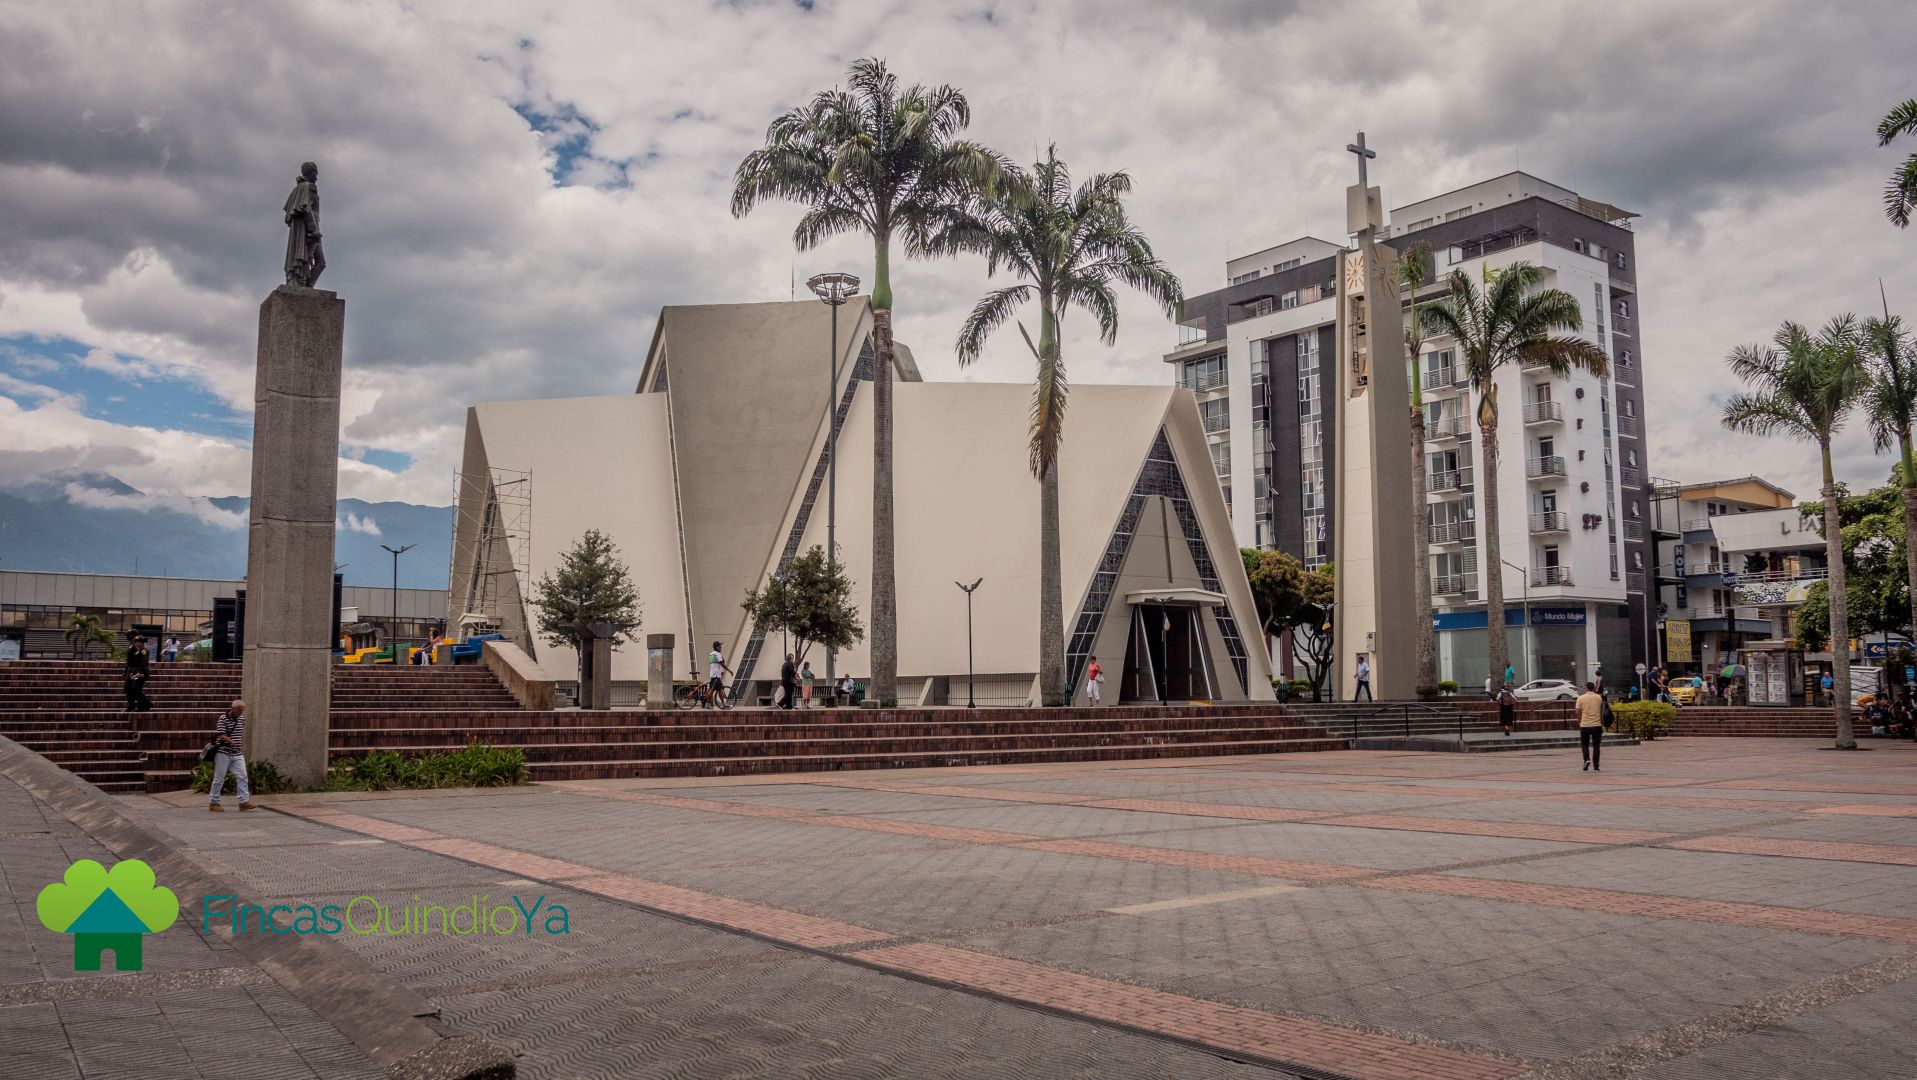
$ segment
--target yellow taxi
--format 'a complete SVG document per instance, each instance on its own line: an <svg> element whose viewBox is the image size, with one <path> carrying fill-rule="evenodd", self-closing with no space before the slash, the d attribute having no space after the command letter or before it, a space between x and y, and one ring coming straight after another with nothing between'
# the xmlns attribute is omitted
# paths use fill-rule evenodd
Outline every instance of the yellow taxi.
<svg viewBox="0 0 1917 1080"><path fill-rule="evenodd" d="M1698 676L1671 678L1667 684L1667 692L1674 702L1681 705L1695 705L1701 702L1704 691L1702 681Z"/></svg>

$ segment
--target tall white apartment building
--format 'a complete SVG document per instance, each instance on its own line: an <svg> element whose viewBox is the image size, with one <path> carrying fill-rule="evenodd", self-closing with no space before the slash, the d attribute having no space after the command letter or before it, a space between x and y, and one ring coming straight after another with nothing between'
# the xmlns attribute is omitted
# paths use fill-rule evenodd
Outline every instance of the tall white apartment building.
<svg viewBox="0 0 1917 1080"><path fill-rule="evenodd" d="M1503 267L1522 260L1543 268L1545 286L1564 289L1581 302L1584 336L1607 350L1612 372L1602 377L1580 371L1559 378L1543 367L1508 367L1497 373L1502 567L1487 567L1479 515L1486 476L1477 419L1478 400L1449 338L1428 338L1421 359L1426 435L1426 547L1434 593L1441 676L1475 688L1488 673L1484 574L1502 573L1507 606L1502 621L1520 677L1588 678L1599 663L1615 682L1656 652L1654 556L1636 315L1635 255L1628 213L1518 171L1393 210L1386 240L1401 253L1422 242L1432 248L1437 279L1420 293L1421 301L1443 296L1455 270L1482 286ZM1165 357L1179 383L1195 391L1241 546L1286 549L1311 566L1329 559L1336 519L1335 414L1324 390L1338 385L1333 354L1337 256L1344 244L1308 236L1228 261L1226 287L1188 299L1179 346Z"/></svg>

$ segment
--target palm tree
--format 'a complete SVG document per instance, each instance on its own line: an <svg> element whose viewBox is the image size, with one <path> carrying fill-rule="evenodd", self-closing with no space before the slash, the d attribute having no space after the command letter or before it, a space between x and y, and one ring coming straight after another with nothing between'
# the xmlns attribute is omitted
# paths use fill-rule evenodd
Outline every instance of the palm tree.
<svg viewBox="0 0 1917 1080"><path fill-rule="evenodd" d="M1007 165L996 191L976 198L964 216L936 239L938 249L974 252L986 256L989 277L1002 266L1024 282L999 288L982 297L961 327L956 348L961 367L976 361L988 336L1010 318L1019 304L1037 298L1040 329L1036 346L1025 336L1038 365L1031 411L1029 465L1041 488L1040 688L1043 705L1067 705L1058 490L1058 457L1069 388L1062 356L1060 326L1067 311L1078 306L1098 317L1103 344L1115 344L1118 315L1114 283L1142 290L1173 318L1184 300L1181 285L1126 216L1122 198L1131 190L1131 178L1123 172L1097 174L1074 189L1068 169L1052 145L1029 172Z"/></svg>
<svg viewBox="0 0 1917 1080"><path fill-rule="evenodd" d="M1884 191L1884 200L1887 217L1900 228L1908 226L1913 209L1917 209L1917 154L1912 154L1891 176ZM1893 108L1880 123L1877 132L1881 147L1888 145L1901 134L1917 134L1917 99L1912 99Z"/></svg>
<svg viewBox="0 0 1917 1080"><path fill-rule="evenodd" d="M897 704L897 634L893 510L892 452L894 340L892 328L891 247L896 234L908 256L928 254L930 241L972 192L990 186L1004 160L998 154L956 137L969 124L969 105L961 90L948 86L902 88L880 58L856 60L848 69L848 88L820 91L808 102L776 118L768 128L764 146L747 154L736 170L731 210L742 218L767 198L787 199L806 206L793 234L796 248L807 251L834 236L855 233L871 237L876 260L871 294L876 358L873 394L874 449L871 631L872 667L867 704L888 708Z"/></svg>
<svg viewBox="0 0 1917 1080"><path fill-rule="evenodd" d="M1410 365L1410 441L1414 503L1419 512L1412 516L1413 593L1418 625L1416 640L1416 694L1422 699L1434 698L1438 695L1435 629L1433 625L1428 528L1430 516L1426 506L1426 435L1421 370L1421 351L1425 335L1420 313L1419 290L1430 283L1434 267L1431 246L1424 241L1412 245L1395 265L1399 281L1409 292L1411 309L1405 332Z"/></svg>
<svg viewBox="0 0 1917 1080"><path fill-rule="evenodd" d="M1450 337L1479 402L1477 412L1483 460L1476 487L1483 497L1481 518L1486 558L1483 575L1490 671L1500 675L1508 665L1508 644L1505 632L1498 475L1498 394L1495 380L1498 370L1510 364L1542 364L1556 377L1566 377L1575 366L1602 377L1609 372L1605 350L1588 340L1552 333L1582 330L1583 316L1576 298L1557 288L1539 288L1544 272L1534 264L1518 261L1502 269L1482 292L1461 269L1450 276L1450 295L1423 310L1426 332Z"/></svg>
<svg viewBox="0 0 1917 1080"><path fill-rule="evenodd" d="M1902 483L1906 537L1917 537L1917 466L1913 466L1913 423L1917 421L1917 351L1900 318L1889 314L1886 302L1885 317L1865 320L1861 330L1861 342L1870 370L1864 406L1878 451L1896 447L1900 458L1899 478ZM1907 580L1913 629L1917 629L1917 542L1907 542Z"/></svg>
<svg viewBox="0 0 1917 1080"><path fill-rule="evenodd" d="M1746 345L1735 348L1727 360L1733 372L1753 389L1735 394L1725 404L1722 422L1729 430L1763 436L1777 434L1816 443L1822 460L1825 541L1828 570L1830 641L1834 660L1847 655L1849 635L1838 491L1832 466L1831 441L1867 389L1869 378L1860 347L1860 333L1854 315L1838 316L1815 334L1795 322L1782 323L1769 346ZM1838 749L1853 749L1848 663L1833 662Z"/></svg>
<svg viewBox="0 0 1917 1080"><path fill-rule="evenodd" d="M78 659L90 654L91 646L96 642L105 644L110 649L114 642L114 635L106 629L98 615L76 613L71 616L64 640Z"/></svg>

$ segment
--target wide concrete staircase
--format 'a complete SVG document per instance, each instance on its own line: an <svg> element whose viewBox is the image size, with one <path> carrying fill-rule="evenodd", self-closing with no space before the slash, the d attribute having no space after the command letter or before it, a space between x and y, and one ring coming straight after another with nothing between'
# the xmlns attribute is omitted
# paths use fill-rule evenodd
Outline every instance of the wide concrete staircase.
<svg viewBox="0 0 1917 1080"><path fill-rule="evenodd" d="M1169 706L1052 713L1023 709L773 712L752 709L727 712L536 712L521 710L453 714L391 711L334 712L329 751L335 761L381 749L414 755L455 750L474 740L524 748L531 780L741 775L803 771L1116 760L1343 749L1347 742L1272 706L1179 707ZM159 791L184 783L205 733L197 728L163 729L164 717L147 713L140 737L152 788Z"/></svg>
<svg viewBox="0 0 1917 1080"><path fill-rule="evenodd" d="M106 661L19 661L0 663L0 733L109 791L166 790L185 786L216 715L241 694L241 671L238 665L186 663L152 665L147 690L154 710L126 715L121 685L122 665ZM332 696L335 727L362 725L358 717L396 712L463 715L481 711L503 714L519 711L517 701L486 668L475 666L381 667L335 666ZM156 759L153 749L163 745L167 751Z"/></svg>
<svg viewBox="0 0 1917 1080"><path fill-rule="evenodd" d="M1302 703L1287 705L1287 713L1322 727L1331 737L1343 737L1353 749L1483 752L1576 748L1579 739L1564 710L1537 703L1520 704L1515 736L1502 736L1494 704L1440 699L1432 702L1370 702ZM1611 742L1627 741L1620 736L1611 735Z"/></svg>

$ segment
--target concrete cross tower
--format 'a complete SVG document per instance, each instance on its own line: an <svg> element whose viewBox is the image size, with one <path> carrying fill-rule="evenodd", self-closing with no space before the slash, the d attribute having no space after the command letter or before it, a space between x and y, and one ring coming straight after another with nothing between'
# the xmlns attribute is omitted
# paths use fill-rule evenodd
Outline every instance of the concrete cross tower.
<svg viewBox="0 0 1917 1080"><path fill-rule="evenodd" d="M1336 616L1334 626L1337 684L1340 695L1352 694L1359 658L1370 660L1372 692L1379 698L1408 699L1415 695L1415 606L1411 558L1424 558L1423 551L1405 551L1413 514L1423 513L1424 495L1411 490L1409 400L1402 305L1395 275L1396 252L1375 239L1384 224L1380 190L1368 185L1367 161L1377 158L1361 133L1345 148L1358 158L1359 182L1347 189L1348 231L1356 236L1356 249L1340 256L1337 328L1341 413L1337 429Z"/></svg>

